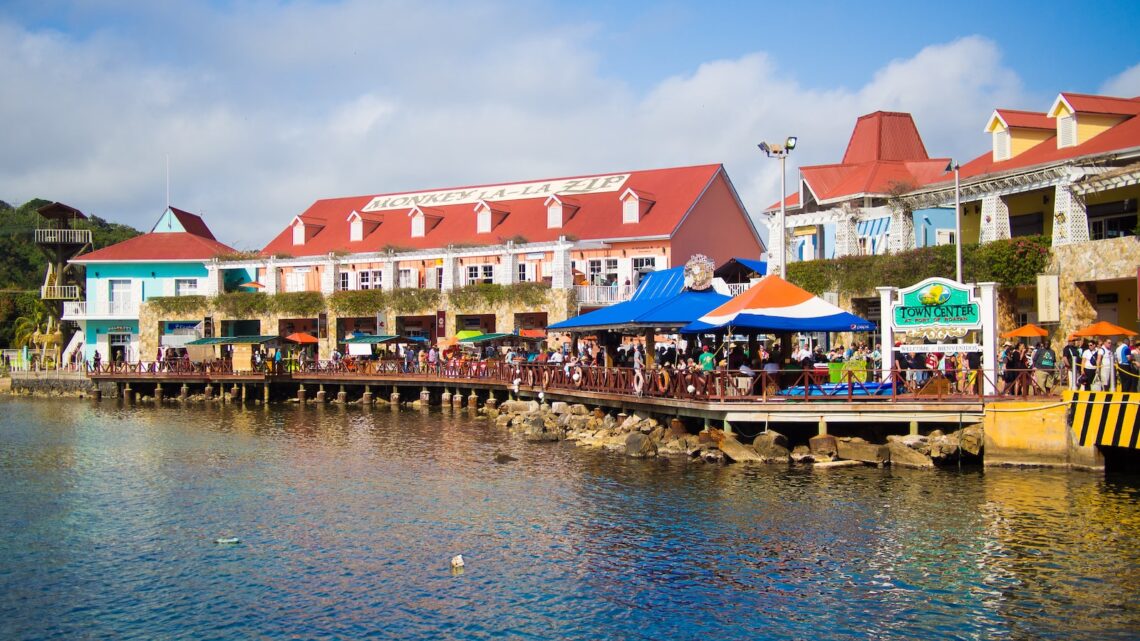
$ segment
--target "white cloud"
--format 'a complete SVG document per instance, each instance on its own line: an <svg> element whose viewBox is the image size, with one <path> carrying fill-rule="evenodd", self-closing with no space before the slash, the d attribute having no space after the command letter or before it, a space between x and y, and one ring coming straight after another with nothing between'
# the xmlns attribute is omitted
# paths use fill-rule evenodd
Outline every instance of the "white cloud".
<svg viewBox="0 0 1140 641"><path fill-rule="evenodd" d="M0 121L20 124L0 129L0 198L17 202L36 196L60 200L110 219L148 228L165 204L165 156L170 155L173 204L204 215L219 238L244 248L261 246L317 198L674 165L724 162L748 207L755 213L779 196L779 167L755 149L759 141L798 134L802 143L789 164L789 185L797 164L833 163L841 157L856 116L879 109L912 111L932 155L974 156L986 150L982 121L995 106L1019 106L1024 97L1017 76L1002 66L997 46L978 37L927 47L912 57L892 61L858 89L810 90L763 52L700 64L692 73L663 79L641 94L609 74L590 25L559 22L558 17L487 4L447 6L350 2L340 5L255 3L216 13L201 6L176 21L153 8L141 32L167 34L163 49L110 29L81 40L0 23L0 81L11 99L0 101Z"/></svg>
<svg viewBox="0 0 1140 641"><path fill-rule="evenodd" d="M1102 86L1099 93L1103 95L1126 97L1133 97L1140 96L1140 63L1132 66L1106 81Z"/></svg>

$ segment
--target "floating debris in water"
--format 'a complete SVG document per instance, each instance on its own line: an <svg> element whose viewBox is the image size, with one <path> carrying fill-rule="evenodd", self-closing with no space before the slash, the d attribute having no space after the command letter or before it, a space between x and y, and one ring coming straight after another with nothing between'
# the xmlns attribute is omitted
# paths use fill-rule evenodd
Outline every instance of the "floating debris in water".
<svg viewBox="0 0 1140 641"><path fill-rule="evenodd" d="M461 554L453 557L450 562L451 568L456 569L465 567L465 562Z"/></svg>
<svg viewBox="0 0 1140 641"><path fill-rule="evenodd" d="M241 543L240 538L236 537L223 537L215 539L215 544L220 545L235 545Z"/></svg>
<svg viewBox="0 0 1140 641"><path fill-rule="evenodd" d="M494 461L499 464L505 464L513 461L517 461L518 459L506 453L497 450L494 456Z"/></svg>

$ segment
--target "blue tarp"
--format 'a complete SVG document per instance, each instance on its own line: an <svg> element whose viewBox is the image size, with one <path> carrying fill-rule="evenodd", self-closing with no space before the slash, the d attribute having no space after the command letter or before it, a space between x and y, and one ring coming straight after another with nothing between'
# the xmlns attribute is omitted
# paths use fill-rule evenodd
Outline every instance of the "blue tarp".
<svg viewBox="0 0 1140 641"><path fill-rule="evenodd" d="M550 325L547 330L562 331L582 331L602 329L641 328L670 328L684 326L728 301L729 297L717 293L710 289L702 292L685 291L683 266L669 269L650 273L645 276L629 301L616 304Z"/></svg>
<svg viewBox="0 0 1140 641"><path fill-rule="evenodd" d="M752 270L762 276L767 274L767 262L758 260L742 258L732 258L738 263Z"/></svg>

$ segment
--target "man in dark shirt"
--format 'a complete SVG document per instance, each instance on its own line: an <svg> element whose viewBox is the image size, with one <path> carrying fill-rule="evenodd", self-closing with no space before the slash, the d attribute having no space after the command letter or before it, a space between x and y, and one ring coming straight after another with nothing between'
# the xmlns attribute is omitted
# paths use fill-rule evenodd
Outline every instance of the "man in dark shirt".
<svg viewBox="0 0 1140 641"><path fill-rule="evenodd" d="M1062 352L1062 361L1068 377L1069 388L1073 390L1077 389L1077 379L1079 375L1079 367L1081 360L1081 351L1079 346L1075 337L1070 337L1067 344Z"/></svg>

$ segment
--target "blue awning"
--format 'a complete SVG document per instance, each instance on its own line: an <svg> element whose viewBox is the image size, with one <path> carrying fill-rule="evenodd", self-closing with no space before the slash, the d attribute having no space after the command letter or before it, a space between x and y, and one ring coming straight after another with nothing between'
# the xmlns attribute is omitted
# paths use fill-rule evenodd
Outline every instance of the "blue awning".
<svg viewBox="0 0 1140 641"><path fill-rule="evenodd" d="M885 236L890 230L891 219L889 216L875 219L861 221L857 223L856 227L857 235L861 238L866 238L870 240L871 246L871 253L877 253Z"/></svg>
<svg viewBox="0 0 1140 641"><path fill-rule="evenodd" d="M685 290L683 267L647 273L630 300L584 314L549 326L547 330L570 331L618 330L625 328L679 328L695 320L711 310L728 301L729 297L717 293L711 290L697 292Z"/></svg>

